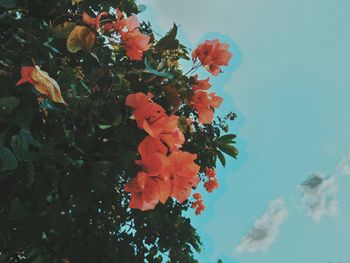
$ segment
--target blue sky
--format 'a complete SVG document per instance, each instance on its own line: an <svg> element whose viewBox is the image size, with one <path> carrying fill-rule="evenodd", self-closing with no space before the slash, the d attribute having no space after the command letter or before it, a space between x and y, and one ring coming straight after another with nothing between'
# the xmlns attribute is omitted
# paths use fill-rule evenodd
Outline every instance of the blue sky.
<svg viewBox="0 0 350 263"><path fill-rule="evenodd" d="M350 0L221 0L217 1L199 0L142 0L138 1L149 6L140 18L151 22L159 32L164 33L169 29L174 21L180 25L180 38L188 46L194 49L202 40L218 38L230 44L234 57L229 68L224 69L225 73L216 78L211 78L215 91L226 99L218 113L222 115L233 109L240 116L231 129L239 135L238 147L241 153L237 161L231 161L225 169L218 169L220 189L204 196L207 208L202 216L190 215L203 240L204 246L199 258L201 263L214 262L219 258L234 263L350 263L350 159L348 154L350 150L350 18ZM311 185L310 181L304 181L310 176L319 183ZM209 76L206 72L200 71L202 78Z"/></svg>

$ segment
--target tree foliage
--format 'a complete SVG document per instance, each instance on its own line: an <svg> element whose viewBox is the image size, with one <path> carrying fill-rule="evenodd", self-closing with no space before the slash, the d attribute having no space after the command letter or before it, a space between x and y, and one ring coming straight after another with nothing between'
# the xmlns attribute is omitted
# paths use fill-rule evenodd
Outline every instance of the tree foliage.
<svg viewBox="0 0 350 263"><path fill-rule="evenodd" d="M124 190L125 184L134 178L141 168L134 162L140 158L137 148L147 135L135 122L132 109L124 104L128 94L153 93L153 101L162 106L168 114L177 116L179 128L186 138L182 146L183 151L197 154L196 164L200 167L199 175L203 181L207 180L205 173L207 168L215 168L218 160L225 166L225 154L234 157L239 153L233 146L235 135L227 134L227 121L236 117L232 112L207 124L198 121L200 110L193 105L195 92L192 87L198 83L196 77L182 72L179 63L180 59L190 59L189 50L178 41L176 24L163 38L155 38L150 24L143 23L138 27L137 36L142 41L149 38L149 46L140 46L107 30L107 24L116 20L116 7L123 11L125 18L137 13L145 7L138 7L133 0L59 0L0 0L0 203L0 262L86 262L161 262L165 260L184 263L195 262L194 251L200 251L200 239L189 219L182 215L194 203L189 200L181 203L171 198L147 212L129 208L130 194ZM84 11L92 20L102 11L107 12L99 21L82 19ZM141 58L130 49L130 45L141 50ZM191 73L199 66L206 66L202 60L199 64L195 61ZM215 107L210 105L205 109L213 112Z"/></svg>

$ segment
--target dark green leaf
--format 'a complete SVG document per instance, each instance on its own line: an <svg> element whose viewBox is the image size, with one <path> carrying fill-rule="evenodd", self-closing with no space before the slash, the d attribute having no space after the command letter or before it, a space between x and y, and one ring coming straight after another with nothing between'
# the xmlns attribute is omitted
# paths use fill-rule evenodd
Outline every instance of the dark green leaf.
<svg viewBox="0 0 350 263"><path fill-rule="evenodd" d="M217 151L217 156L219 159L222 165L225 167L226 163L226 161L225 157L222 153L221 151Z"/></svg>
<svg viewBox="0 0 350 263"><path fill-rule="evenodd" d="M228 134L224 135L218 138L217 140L220 142L221 142L225 144L233 142L233 141L236 137L236 135L234 134Z"/></svg>
<svg viewBox="0 0 350 263"><path fill-rule="evenodd" d="M18 3L17 0L0 0L0 5L1 7L10 9L16 7Z"/></svg>
<svg viewBox="0 0 350 263"><path fill-rule="evenodd" d="M236 158L236 156L237 156L239 152L234 146L226 144L219 144L218 146L221 151L229 155L234 158Z"/></svg>
<svg viewBox="0 0 350 263"><path fill-rule="evenodd" d="M15 156L7 147L3 146L0 145L0 156L3 170L12 170L17 168L18 166L18 162Z"/></svg>
<svg viewBox="0 0 350 263"><path fill-rule="evenodd" d="M170 49L178 49L179 47L179 42L176 38L177 32L177 28L176 24L174 24L172 29L162 38L159 40L155 46L155 49L160 51Z"/></svg>
<svg viewBox="0 0 350 263"><path fill-rule="evenodd" d="M10 97L8 97L0 98L0 114L6 115L11 113L13 109L17 107L19 105L20 101L20 99L16 97L12 96Z"/></svg>
<svg viewBox="0 0 350 263"><path fill-rule="evenodd" d="M24 218L28 216L28 212L26 208L24 207L22 203L18 198L13 198L11 202L11 209L10 218L15 219L20 219Z"/></svg>

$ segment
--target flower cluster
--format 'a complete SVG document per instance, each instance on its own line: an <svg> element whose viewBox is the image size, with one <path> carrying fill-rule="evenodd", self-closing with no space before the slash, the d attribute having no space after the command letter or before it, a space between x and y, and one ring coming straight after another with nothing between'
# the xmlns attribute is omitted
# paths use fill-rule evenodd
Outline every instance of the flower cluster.
<svg viewBox="0 0 350 263"><path fill-rule="evenodd" d="M222 72L221 70L221 66L225 65L227 66L229 61L232 57L232 53L228 51L228 45L223 43L219 42L219 40L208 40L201 44L193 51L192 56L193 62L200 61L200 65L204 66L209 72L215 76ZM223 100L221 97L215 95L215 93L208 93L204 90L210 89L211 85L209 82L209 78L202 80L198 80L198 75L195 75L194 77L196 81L194 85L192 85L192 89L194 93L192 97L191 102L192 107L196 110L198 114L199 122L203 124L209 124L212 122L214 115L214 108L219 108Z"/></svg>
<svg viewBox="0 0 350 263"><path fill-rule="evenodd" d="M207 180L204 184L204 186L209 193L211 192L215 189L219 187L219 185L216 177L216 173L214 169L207 167L205 171L205 174L207 178Z"/></svg>
<svg viewBox="0 0 350 263"><path fill-rule="evenodd" d="M227 44L219 42L219 39L213 40L208 40L201 44L192 52L192 58L195 62L198 58L201 64L201 65L205 67L209 72L215 76L222 72L220 67L223 65L227 66L229 61L232 57L232 53L228 49L229 46Z"/></svg>
<svg viewBox="0 0 350 263"><path fill-rule="evenodd" d="M173 107L172 114L168 115L164 108L153 101L153 94L140 92L131 94L126 97L125 104L132 108L137 127L148 134L138 146L139 159L134 162L141 168L136 176L125 185L124 190L131 193L130 207L139 209L143 211L153 209L160 202L164 204L171 196L181 203L188 199L191 194L192 188L196 188L200 180L198 173L205 169L206 178L203 185L209 193L218 187L215 170L209 167L200 167L196 162L197 154L181 150L186 141L184 133L178 126L180 116L176 115L182 104L186 104L191 109L196 111L198 115L198 123L210 125L213 121L214 111L222 105L223 98L218 96L213 92L208 92L211 86L208 78L199 80L197 74L188 79L188 87L190 92L181 93L174 83L163 88L168 101ZM140 32L140 22L135 15L126 16L118 9L115 9L115 19L110 19L112 15L108 12L101 12L95 17L89 16L87 12L83 12L82 21L85 26L74 23L73 27L67 39L67 49L74 54L82 50L90 52L96 40L96 34L104 35L105 39L112 38L119 38L118 46L122 46L130 60L142 60L145 51L152 47L151 51L156 49L157 45L150 45L151 37ZM215 40L209 40L199 45L193 52L193 70L203 65L212 75L217 76L221 72L221 66L227 65L232 56L228 49L228 45ZM33 85L40 94L45 95L54 102L66 104L62 96L58 83L36 65L22 67L21 78L17 84L29 83ZM196 211L199 215L204 208L202 197L198 194L194 194L195 201L192 206ZM179 49L163 51L163 55L171 60L178 60ZM187 118L187 125L191 127L195 121L188 116L181 116L182 120ZM79 71L80 80L84 80L84 74L81 67L76 67ZM152 73L158 76L163 76L167 74L153 69ZM92 89L93 94L97 92L100 88L96 84ZM63 24L63 28L68 24Z"/></svg>
<svg viewBox="0 0 350 263"><path fill-rule="evenodd" d="M195 162L197 155L188 152L182 151L180 149L185 140L184 136L177 126L178 116L172 115L167 115L164 109L158 104L152 101L153 94L145 94L140 93L130 94L126 99L126 104L133 109L134 117L139 128L143 129L148 135L139 145L138 149L141 159L134 162L142 168L136 177L126 184L125 191L130 192L131 196L130 207L140 209L141 211L152 209L160 202L164 204L169 197L174 197L181 203L185 201L191 193L192 188L196 187L199 182L198 172L200 168Z"/></svg>
<svg viewBox="0 0 350 263"><path fill-rule="evenodd" d="M106 23L102 26L105 32L111 32L116 31L121 37L122 41L122 45L126 51L127 55L132 60L141 60L144 52L150 48L150 36L141 33L138 29L140 23L135 15L126 18L121 11L118 9L116 10L117 14L116 21ZM110 15L106 12L102 12L95 18L90 17L87 13L84 12L83 17L83 22L86 24L91 26L97 30L100 29L100 19L104 16Z"/></svg>
<svg viewBox="0 0 350 263"><path fill-rule="evenodd" d="M199 193L195 193L193 196L193 197L196 201L193 202L191 206L191 207L195 209L195 214L197 215L201 214L201 213L205 208L204 204L203 203L202 197Z"/></svg>

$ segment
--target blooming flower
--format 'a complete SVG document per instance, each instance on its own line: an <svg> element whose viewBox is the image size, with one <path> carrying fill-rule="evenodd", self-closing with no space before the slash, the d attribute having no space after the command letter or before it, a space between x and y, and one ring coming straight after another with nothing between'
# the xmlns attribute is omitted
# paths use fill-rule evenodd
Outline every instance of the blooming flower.
<svg viewBox="0 0 350 263"><path fill-rule="evenodd" d="M201 214L201 213L205 208L204 204L203 203L202 196L198 193L194 193L196 194L193 194L194 199L195 199L197 200L193 202L191 206L192 208L196 208L195 213L197 215Z"/></svg>
<svg viewBox="0 0 350 263"><path fill-rule="evenodd" d="M159 138L167 145L170 151L174 151L180 149L184 143L185 141L185 137L181 130L177 127L171 131L163 131L160 135L159 133Z"/></svg>
<svg viewBox="0 0 350 263"><path fill-rule="evenodd" d="M114 24L114 28L119 32L125 32L134 30L140 26L140 23L138 19L135 15L132 15L126 18L124 16L120 10L118 8L117 10L117 20Z"/></svg>
<svg viewBox="0 0 350 263"><path fill-rule="evenodd" d="M206 166L205 173L208 178L212 178L216 176L216 173L214 169L207 167Z"/></svg>
<svg viewBox="0 0 350 263"><path fill-rule="evenodd" d="M215 189L219 187L218 182L216 177L216 173L214 169L206 167L205 173L207 177L208 180L204 183L204 186L209 193L210 193Z"/></svg>
<svg viewBox="0 0 350 263"><path fill-rule="evenodd" d="M34 69L36 68L33 66L23 66L21 69L21 78L16 84L16 86L18 86L27 82L33 85L34 85L34 81L31 76Z"/></svg>
<svg viewBox="0 0 350 263"><path fill-rule="evenodd" d="M170 142L171 138L168 136L174 136L174 140L177 137L176 143L180 144L183 140L181 135L177 130L178 116L172 115L168 116L163 108L158 104L150 100L153 96L150 92L146 95L140 92L139 93L131 94L127 96L126 101L126 105L132 107L134 111L134 116L136 121L139 128L144 129L147 133L153 137L158 137L161 133L165 133L162 137L165 142ZM170 145L171 149L174 146Z"/></svg>
<svg viewBox="0 0 350 263"><path fill-rule="evenodd" d="M135 110L136 110L143 106L144 104L152 102L153 94L149 93L147 95L141 92L136 92L138 93L130 94L128 95L126 99L126 105L132 107L134 111Z"/></svg>
<svg viewBox="0 0 350 263"><path fill-rule="evenodd" d="M210 82L209 84L209 80L210 78L209 77L203 80L198 80L198 76L197 74L193 77L196 79L196 83L192 85L192 90L195 92L199 90L206 90L210 88L211 86Z"/></svg>
<svg viewBox="0 0 350 263"><path fill-rule="evenodd" d="M194 161L198 155L187 152L181 151L175 151L170 154L169 158L171 163L170 171L171 191L170 196L175 198L181 203L185 201L189 196L191 192L192 187L196 187L198 184L200 179L198 173L200 168Z"/></svg>
<svg viewBox="0 0 350 263"><path fill-rule="evenodd" d="M135 30L129 31L125 33L121 32L122 40L122 44L126 51L128 56L131 60L141 60L143 55L143 52L148 50L150 47L149 40L150 42L150 36L143 34L136 29Z"/></svg>
<svg viewBox="0 0 350 263"><path fill-rule="evenodd" d="M212 75L217 76L221 71L221 66L223 65L227 66L229 61L232 57L232 53L228 49L228 45L220 42L216 39L214 40L208 40L201 44L193 51L192 56L193 60L196 60L198 58L201 63Z"/></svg>
<svg viewBox="0 0 350 263"><path fill-rule="evenodd" d="M97 15L98 16L94 18L89 16L86 12L83 12L83 18L82 16L83 22L83 23L91 26L96 29L96 30L100 28L100 21L103 16L107 16L108 14L108 12L102 12Z"/></svg>
<svg viewBox="0 0 350 263"><path fill-rule="evenodd" d="M219 108L223 100L224 99L220 97L215 95L215 93L208 93L204 91L198 91L192 96L191 103L193 108L197 110L199 119L199 122L203 124L210 124L212 121L214 116L214 112L213 108Z"/></svg>
<svg viewBox="0 0 350 263"><path fill-rule="evenodd" d="M162 180L156 177L150 177L147 173L143 172L139 172L136 177L129 182L125 185L124 190L131 193L130 208L134 208L142 210L142 211L154 209L156 205L160 202L165 203L169 196L170 192L170 182Z"/></svg>
<svg viewBox="0 0 350 263"><path fill-rule="evenodd" d="M150 45L149 43L150 39L150 36L143 34L137 29L140 25L139 21L135 15L125 18L121 11L117 8L117 20L112 23L106 23L104 26L104 30L108 32L112 31L113 29L117 31L121 36L122 41L122 45L126 51L129 58L133 60L142 60L143 52L149 49Z"/></svg>
<svg viewBox="0 0 350 263"><path fill-rule="evenodd" d="M141 160L136 160L135 163L141 166L143 171L145 172L150 176L158 176L159 178L166 179L168 178L168 170L170 162L167 156L168 151L165 145L161 142L159 138L155 138L148 136L138 145L138 150L141 156Z"/></svg>

